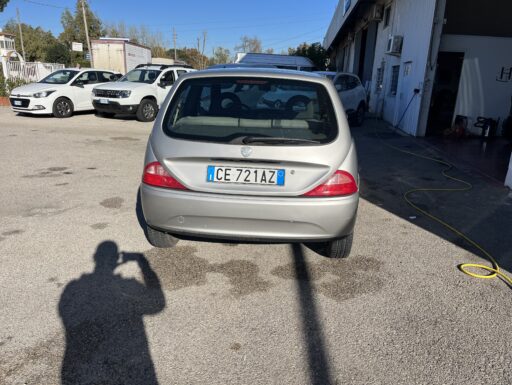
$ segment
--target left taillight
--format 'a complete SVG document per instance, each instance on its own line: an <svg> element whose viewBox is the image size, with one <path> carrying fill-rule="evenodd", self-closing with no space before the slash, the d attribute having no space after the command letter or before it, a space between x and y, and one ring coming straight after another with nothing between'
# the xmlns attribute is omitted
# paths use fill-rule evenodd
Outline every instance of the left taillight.
<svg viewBox="0 0 512 385"><path fill-rule="evenodd" d="M159 162L152 162L145 166L143 175L142 182L148 185L170 189L183 190L188 189L170 175L163 167Z"/></svg>
<svg viewBox="0 0 512 385"><path fill-rule="evenodd" d="M308 197L331 197L352 195L358 191L357 183L352 175L346 171L338 170L324 183L318 186L304 195Z"/></svg>

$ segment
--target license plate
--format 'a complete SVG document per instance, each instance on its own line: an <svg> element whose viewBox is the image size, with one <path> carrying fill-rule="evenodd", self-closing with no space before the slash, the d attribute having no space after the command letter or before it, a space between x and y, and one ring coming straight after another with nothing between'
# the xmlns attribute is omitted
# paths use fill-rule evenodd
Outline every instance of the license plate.
<svg viewBox="0 0 512 385"><path fill-rule="evenodd" d="M14 101L14 105L19 106L23 105L22 104L22 101L16 100Z"/></svg>
<svg viewBox="0 0 512 385"><path fill-rule="evenodd" d="M212 166L211 165L207 167L207 181L217 183L232 183L247 184L270 185L284 186L285 176L285 169L270 169L258 168L236 167Z"/></svg>
<svg viewBox="0 0 512 385"><path fill-rule="evenodd" d="M108 99L100 99L99 102L101 104L109 104L109 103Z"/></svg>

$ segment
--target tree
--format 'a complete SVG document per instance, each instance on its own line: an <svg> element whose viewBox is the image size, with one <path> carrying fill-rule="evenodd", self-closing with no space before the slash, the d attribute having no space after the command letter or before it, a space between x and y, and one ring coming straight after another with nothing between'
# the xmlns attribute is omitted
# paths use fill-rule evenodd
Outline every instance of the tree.
<svg viewBox="0 0 512 385"><path fill-rule="evenodd" d="M47 61L47 52L49 47L57 42L56 39L50 31L45 31L40 27L35 27L22 23L21 26L23 34L25 54L25 61ZM18 23L14 20L9 20L4 27L4 31L16 35L15 40L15 44L19 52L21 47L20 35L18 29Z"/></svg>
<svg viewBox="0 0 512 385"><path fill-rule="evenodd" d="M201 69L204 63L208 63L208 58L200 53L196 48L189 48L185 47L183 48L177 49L177 59L185 62L191 66L196 69ZM171 54L171 50L168 50L168 53ZM175 52L172 50L172 54Z"/></svg>
<svg viewBox="0 0 512 385"><path fill-rule="evenodd" d="M274 50L273 48L269 48L265 50L265 53L270 54L274 54Z"/></svg>
<svg viewBox="0 0 512 385"><path fill-rule="evenodd" d="M129 38L132 42L146 46L151 49L153 57L162 57L166 58L170 57L165 47L169 45L168 41L160 31L155 32L151 32L146 26L142 25L139 26L131 25L128 28L123 21L118 23L108 24L105 27L105 34L110 37L114 37Z"/></svg>
<svg viewBox="0 0 512 385"><path fill-rule="evenodd" d="M52 63L62 63L67 65L71 64L71 56L70 51L67 46L57 41L48 47L46 54L45 61Z"/></svg>
<svg viewBox="0 0 512 385"><path fill-rule="evenodd" d="M235 51L247 53L261 53L262 51L262 44L260 39L255 36L251 38L251 37L245 35L240 38L241 43L239 45L235 46Z"/></svg>
<svg viewBox="0 0 512 385"><path fill-rule="evenodd" d="M83 23L82 0L77 0L75 10L73 15L69 9L65 9L61 16L61 23L63 27L63 31L59 36L59 40L69 48L71 48L71 42L81 42L87 49L84 21ZM89 36L90 40L99 38L104 32L101 21L91 10L87 2L84 2ZM71 61L88 65L88 61L84 61L83 54L79 52L71 52Z"/></svg>
<svg viewBox="0 0 512 385"><path fill-rule="evenodd" d="M325 50L320 42L316 42L311 44L311 45L305 42L301 44L295 49L293 48L288 48L288 54L290 55L303 56L309 58L319 70L325 70L328 56Z"/></svg>
<svg viewBox="0 0 512 385"><path fill-rule="evenodd" d="M0 12L3 12L4 9L9 1L10 0L0 0Z"/></svg>
<svg viewBox="0 0 512 385"><path fill-rule="evenodd" d="M213 56L210 60L210 64L224 64L229 62L231 57L230 50L222 47L216 47L213 51Z"/></svg>

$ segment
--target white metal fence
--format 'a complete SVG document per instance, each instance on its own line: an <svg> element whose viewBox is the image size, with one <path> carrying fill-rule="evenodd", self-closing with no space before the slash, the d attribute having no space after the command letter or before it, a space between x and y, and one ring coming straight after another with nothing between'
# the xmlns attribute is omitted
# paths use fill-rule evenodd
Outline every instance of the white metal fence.
<svg viewBox="0 0 512 385"><path fill-rule="evenodd" d="M63 64L53 63L29 62L22 62L8 61L6 66L8 79L18 79L23 80L27 82L37 82L51 73L57 70L65 68Z"/></svg>

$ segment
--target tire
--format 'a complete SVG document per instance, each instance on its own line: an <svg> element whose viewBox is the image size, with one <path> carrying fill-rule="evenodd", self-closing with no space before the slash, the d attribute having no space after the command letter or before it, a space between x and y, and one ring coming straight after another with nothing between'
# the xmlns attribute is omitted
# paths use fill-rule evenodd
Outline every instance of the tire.
<svg viewBox="0 0 512 385"><path fill-rule="evenodd" d="M65 97L58 97L54 102L52 110L54 116L58 118L68 118L72 116L74 111L74 107L73 104L70 99L69 99Z"/></svg>
<svg viewBox="0 0 512 385"><path fill-rule="evenodd" d="M365 107L363 103L360 103L354 116L353 121L353 126L358 127L362 126L363 122L364 124L365 111Z"/></svg>
<svg viewBox="0 0 512 385"><path fill-rule="evenodd" d="M159 231L147 226L146 231L148 242L153 246L157 248L170 248L174 247L177 243L178 239L167 233Z"/></svg>
<svg viewBox="0 0 512 385"><path fill-rule="evenodd" d="M158 112L158 106L154 100L150 99L143 99L138 107L136 115L138 120L142 122L149 122L154 121L156 117Z"/></svg>
<svg viewBox="0 0 512 385"><path fill-rule="evenodd" d="M343 238L333 240L327 243L326 248L326 257L337 259L346 258L350 255L352 245L353 237L353 233Z"/></svg>
<svg viewBox="0 0 512 385"><path fill-rule="evenodd" d="M308 104L310 101L310 99L304 96L296 95L298 96L294 96L287 101L286 105L286 109L292 112L294 107L303 105L304 109L306 109Z"/></svg>

